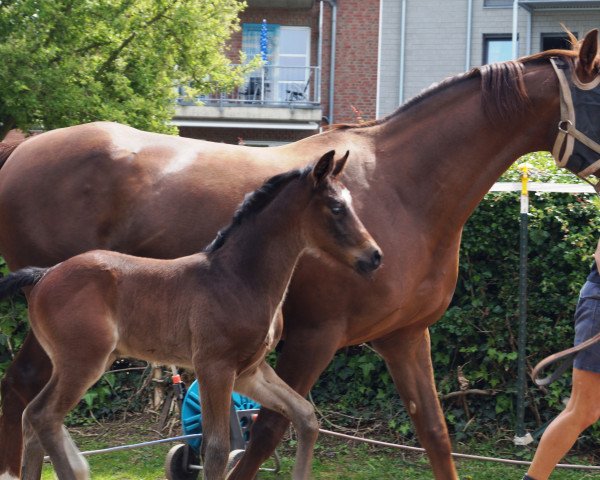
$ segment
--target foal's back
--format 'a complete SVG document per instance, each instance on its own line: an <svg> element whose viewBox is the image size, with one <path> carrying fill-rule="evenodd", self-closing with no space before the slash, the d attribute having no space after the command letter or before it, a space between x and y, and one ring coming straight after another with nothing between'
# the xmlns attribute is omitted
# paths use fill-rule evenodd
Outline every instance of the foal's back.
<svg viewBox="0 0 600 480"><path fill-rule="evenodd" d="M50 269L32 292L30 306L32 328L44 347L51 350L59 342L62 349L69 344L76 345L82 340L95 340L86 343L92 350L96 344L104 350L112 344L113 355L190 366L190 319L204 309L204 290L210 282L211 271L205 255L199 254L171 260L160 260L137 257L104 250L96 250L76 256ZM53 341L46 341L53 336Z"/></svg>

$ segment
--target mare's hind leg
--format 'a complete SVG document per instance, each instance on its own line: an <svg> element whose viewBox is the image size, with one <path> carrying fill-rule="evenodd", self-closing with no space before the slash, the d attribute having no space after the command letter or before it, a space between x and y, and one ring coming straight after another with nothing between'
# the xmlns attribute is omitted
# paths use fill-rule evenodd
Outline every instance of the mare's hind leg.
<svg viewBox="0 0 600 480"><path fill-rule="evenodd" d="M27 337L21 349L9 367L0 383L0 397L2 404L2 412L0 418L0 480L18 479L21 465L22 433L22 417L23 411L27 405L41 390L50 378L52 368L49 358L39 344L31 331Z"/></svg>
<svg viewBox="0 0 600 480"><path fill-rule="evenodd" d="M230 426L229 417L235 372L233 368L215 365L208 362L195 362L195 372L198 379L201 403L203 436L202 441L203 465L204 479L209 480L220 480L224 478L230 447Z"/></svg>
<svg viewBox="0 0 600 480"><path fill-rule="evenodd" d="M292 422L298 437L298 444L293 475L294 480L309 479L314 446L318 435L318 422L312 405L283 381L264 360L251 375L240 377L235 384L235 390L256 400L264 406L283 415Z"/></svg>
<svg viewBox="0 0 600 480"><path fill-rule="evenodd" d="M429 333L427 328L416 331L397 331L383 338L372 342L374 348L384 359L395 385L403 400L414 424L420 442L427 452L435 478L439 480L454 480L459 479L451 456L451 445L446 425L435 387L430 351Z"/></svg>

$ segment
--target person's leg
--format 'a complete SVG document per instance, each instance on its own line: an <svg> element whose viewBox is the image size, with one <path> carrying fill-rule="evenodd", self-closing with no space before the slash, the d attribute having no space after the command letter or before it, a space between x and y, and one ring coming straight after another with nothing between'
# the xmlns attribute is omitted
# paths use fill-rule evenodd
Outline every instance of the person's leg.
<svg viewBox="0 0 600 480"><path fill-rule="evenodd" d="M556 417L543 434L531 465L527 473L532 478L536 480L546 480L552 472L557 464L571 448L581 433L600 418L600 405L597 400L600 392L600 373L592 372L573 368L573 383L571 397L565 409Z"/></svg>

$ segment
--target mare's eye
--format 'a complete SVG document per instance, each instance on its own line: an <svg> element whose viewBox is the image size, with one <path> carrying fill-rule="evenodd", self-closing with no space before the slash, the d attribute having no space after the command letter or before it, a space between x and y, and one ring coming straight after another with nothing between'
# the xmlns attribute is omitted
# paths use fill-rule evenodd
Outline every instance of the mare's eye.
<svg viewBox="0 0 600 480"><path fill-rule="evenodd" d="M333 215L340 215L345 212L345 208L343 205L339 204L331 207L331 211Z"/></svg>

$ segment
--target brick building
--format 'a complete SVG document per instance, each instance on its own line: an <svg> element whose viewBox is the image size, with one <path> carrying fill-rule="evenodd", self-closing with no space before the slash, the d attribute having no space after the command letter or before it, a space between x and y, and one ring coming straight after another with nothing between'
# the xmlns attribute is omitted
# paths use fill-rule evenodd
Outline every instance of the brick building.
<svg viewBox="0 0 600 480"><path fill-rule="evenodd" d="M270 145L297 140L318 132L320 127L329 123L343 123L380 118L392 112L402 103L432 83L482 64L510 59L513 55L513 32L516 33L516 50L519 56L566 45L561 23L579 36L600 25L600 1L566 0L248 0L248 7L241 17L242 30L232 37L231 52L242 50L252 56L262 52L268 61L265 67L248 75L244 86L235 92L224 92L203 98L204 106L180 104L174 121L183 136L233 143L243 142L252 145Z"/></svg>

